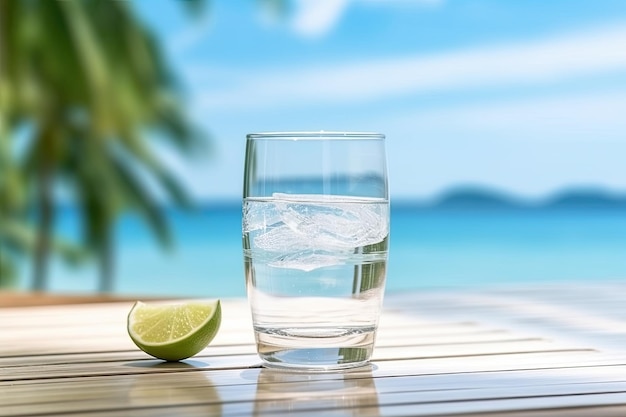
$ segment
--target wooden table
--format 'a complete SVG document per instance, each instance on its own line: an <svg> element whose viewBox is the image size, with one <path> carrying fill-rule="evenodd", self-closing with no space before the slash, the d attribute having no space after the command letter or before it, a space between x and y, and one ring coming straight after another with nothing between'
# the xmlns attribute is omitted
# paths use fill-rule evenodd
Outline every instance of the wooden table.
<svg viewBox="0 0 626 417"><path fill-rule="evenodd" d="M336 373L296 373L263 369L257 359L246 300L223 300L223 326L213 343L197 356L180 364L157 361L135 348L125 332L125 318L131 306L130 302L0 308L0 416L175 416L250 415L397 416L434 415L626 416L626 283L587 286L553 286L482 291L427 291L387 296L373 363L365 369Z"/></svg>

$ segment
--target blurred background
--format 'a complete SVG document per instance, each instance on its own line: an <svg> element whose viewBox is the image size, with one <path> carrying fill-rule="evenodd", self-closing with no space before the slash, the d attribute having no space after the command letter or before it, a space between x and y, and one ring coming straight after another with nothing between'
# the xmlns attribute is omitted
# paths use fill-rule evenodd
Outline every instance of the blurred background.
<svg viewBox="0 0 626 417"><path fill-rule="evenodd" d="M240 225L245 135L251 132L289 130L333 130L374 131L386 133L392 204L391 244L387 291L412 289L626 280L626 2L619 0L528 0L521 2L494 0L190 0L76 1L0 0L0 290L183 296L245 296Z"/></svg>

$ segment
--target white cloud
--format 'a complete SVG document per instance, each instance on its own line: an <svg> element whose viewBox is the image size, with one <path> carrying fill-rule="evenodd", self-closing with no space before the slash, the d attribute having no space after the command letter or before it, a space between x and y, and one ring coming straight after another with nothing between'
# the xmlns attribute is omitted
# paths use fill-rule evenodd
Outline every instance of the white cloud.
<svg viewBox="0 0 626 417"><path fill-rule="evenodd" d="M424 6L429 7L438 6L442 4L444 0L295 0L294 5L295 11L291 18L290 25L296 34L307 37L320 37L325 35L332 31L337 25L345 13L350 3L364 3L379 4L388 7L396 5L409 6Z"/></svg>
<svg viewBox="0 0 626 417"><path fill-rule="evenodd" d="M293 30L298 34L308 37L317 37L326 34L336 26L344 12L349 0L297 0L295 3L295 11L290 23Z"/></svg>
<svg viewBox="0 0 626 417"><path fill-rule="evenodd" d="M396 5L404 7L408 6L429 7L440 6L444 4L445 0L352 0L357 3L361 3L378 4L387 7Z"/></svg>
<svg viewBox="0 0 626 417"><path fill-rule="evenodd" d="M626 108L626 88L618 91L569 94L500 101L493 103L480 103L474 102L468 105L431 110L414 110L395 116L384 115L386 124L392 126L399 131L417 131L435 133L437 137L453 137L455 142L472 141L476 138L484 138L494 141L503 141L518 140L525 142L589 142L593 143L612 142L626 143L626 118L623 113Z"/></svg>
<svg viewBox="0 0 626 417"><path fill-rule="evenodd" d="M253 74L232 72L229 78L221 81L227 88L206 90L197 96L197 105L204 109L288 107L305 104L328 104L362 102L430 92L451 91L486 87L542 84L584 76L602 74L626 70L626 54L623 49L626 44L626 25L522 43L468 49L426 56L419 55L386 59L378 59L340 64L322 65L316 68L300 67L273 69L264 73L257 68Z"/></svg>
<svg viewBox="0 0 626 417"><path fill-rule="evenodd" d="M387 7L398 6L437 7L443 4L445 0L293 0L293 10L289 17L281 16L275 16L275 10L268 11L263 6L258 9L265 21L275 24L277 19L284 19L294 33L303 37L316 38L324 36L331 32L340 22L351 3L361 3ZM167 40L167 48L175 54L179 54L195 47L207 39L212 27L212 13L207 13L207 15L187 26L182 30Z"/></svg>
<svg viewBox="0 0 626 417"><path fill-rule="evenodd" d="M624 190L626 180L623 159L626 149L626 119L623 115L626 104L626 87L619 90L545 95L516 99L479 101L434 109L413 108L400 111L391 107L387 112L341 115L344 126L357 126L362 130L380 130L387 135L391 182L394 196L431 197L452 186L460 184L477 184L514 192L529 197L540 197L572 185L589 185ZM176 167L196 195L202 198L212 196L239 198L246 133L258 129L258 120L251 121L248 117L212 121L220 154L213 164L180 164ZM282 126L284 117L281 112L267 115L267 126Z"/></svg>
<svg viewBox="0 0 626 417"><path fill-rule="evenodd" d="M395 194L428 197L457 184L476 184L514 192L529 197L540 197L571 186L599 186L622 191L626 185L626 172L623 168L623 155L626 148L626 119L623 115L626 104L626 88L614 91L565 94L489 102L475 102L432 110L414 109L393 116L391 112L380 115L378 120L367 121L383 127L388 139L390 175Z"/></svg>

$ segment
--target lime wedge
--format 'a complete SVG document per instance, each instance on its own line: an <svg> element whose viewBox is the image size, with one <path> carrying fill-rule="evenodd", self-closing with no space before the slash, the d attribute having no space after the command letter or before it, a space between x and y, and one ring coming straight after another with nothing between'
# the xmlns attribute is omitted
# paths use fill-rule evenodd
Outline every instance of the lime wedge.
<svg viewBox="0 0 626 417"><path fill-rule="evenodd" d="M195 301L173 304L147 304L140 301L136 302L128 315L127 328L129 336L140 349L154 357L168 361L177 361L191 357L201 351L213 340L219 329L221 322L221 307L220 300L207 302Z"/></svg>

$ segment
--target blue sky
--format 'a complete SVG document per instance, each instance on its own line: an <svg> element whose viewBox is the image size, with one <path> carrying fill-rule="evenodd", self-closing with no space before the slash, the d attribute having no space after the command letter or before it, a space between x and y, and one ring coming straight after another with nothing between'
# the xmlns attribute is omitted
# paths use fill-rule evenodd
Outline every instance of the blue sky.
<svg viewBox="0 0 626 417"><path fill-rule="evenodd" d="M191 161L181 159L164 148L160 153L179 174L199 199L240 199L246 133L285 130L332 130L377 131L387 135L391 198L433 198L452 187L467 185L488 187L524 197L539 198L569 187L601 187L609 191L626 192L626 0L309 0L291 1L287 12L278 16L258 1L213 0L203 16L191 19L175 0L135 0L137 11L163 42L168 57L186 91L190 115L213 139L213 156L199 155Z"/></svg>

